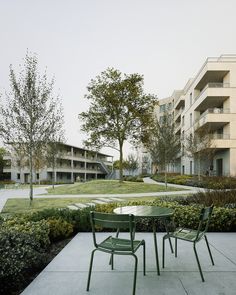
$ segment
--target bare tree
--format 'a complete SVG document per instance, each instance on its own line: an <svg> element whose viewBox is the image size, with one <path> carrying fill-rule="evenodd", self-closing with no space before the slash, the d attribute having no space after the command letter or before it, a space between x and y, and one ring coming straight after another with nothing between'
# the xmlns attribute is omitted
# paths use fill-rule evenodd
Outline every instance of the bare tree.
<svg viewBox="0 0 236 295"><path fill-rule="evenodd" d="M215 151L215 147L212 140L212 135L208 129L201 128L201 129L194 133L194 135L191 133L184 138L184 142L183 146L186 154L190 157L194 158L197 164L198 178L199 182L201 178L201 161L207 162L211 162L214 156Z"/></svg>
<svg viewBox="0 0 236 295"><path fill-rule="evenodd" d="M41 76L38 71L38 61L35 55L30 55L27 53L18 78L11 65L10 68L10 84L12 91L11 93L7 95L5 103L1 105L0 132L5 144L11 145L16 152L20 148L29 161L30 187L30 204L33 199L33 178L34 162L33 160L37 152L42 149L51 141L52 135L56 134L62 129L63 123L63 116L61 103L58 96L54 96L53 93L54 80L48 82L46 73Z"/></svg>
<svg viewBox="0 0 236 295"><path fill-rule="evenodd" d="M139 168L138 159L134 154L129 154L126 160L126 165L128 170L130 174L133 174L135 170L137 170Z"/></svg>
<svg viewBox="0 0 236 295"><path fill-rule="evenodd" d="M174 125L171 117L167 112L163 116L161 122L154 118L154 127L149 130L148 136L146 136L146 140L144 144L146 148L149 152L151 156L152 160L155 165L160 165L164 169L165 177L165 184L167 188L167 166L175 161L180 150L180 141L179 137L175 135L174 129Z"/></svg>

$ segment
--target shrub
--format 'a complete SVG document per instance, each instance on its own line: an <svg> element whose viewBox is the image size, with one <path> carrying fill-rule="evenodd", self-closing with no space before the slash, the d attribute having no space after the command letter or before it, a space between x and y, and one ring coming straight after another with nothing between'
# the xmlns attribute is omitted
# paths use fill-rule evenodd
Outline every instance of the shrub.
<svg viewBox="0 0 236 295"><path fill-rule="evenodd" d="M57 219L61 219L69 223L73 226L73 232L75 233L79 231L86 231L90 230L90 217L89 212L93 209L90 207L80 210L60 209L47 209L33 213L33 214L27 216L26 218L31 221L39 221L44 219L47 220L52 218Z"/></svg>
<svg viewBox="0 0 236 295"><path fill-rule="evenodd" d="M122 179L125 181L138 182L143 182L143 178L142 178L138 176L126 176Z"/></svg>
<svg viewBox="0 0 236 295"><path fill-rule="evenodd" d="M152 205L173 208L174 212L173 216L176 226L180 226L193 228L197 228L199 220L200 209L204 206L200 204L190 205L183 205L179 204L175 201L169 202L158 199L152 202L138 201L134 201L125 203L122 203L122 206L135 205ZM221 232L228 231L236 231L236 209L232 209L220 207L215 207L213 212L212 217L209 228L210 231L217 231ZM142 218L143 219L138 220L136 227L137 231L152 231L152 227L151 220ZM99 205L96 207L96 211L100 211L110 213L119 205L117 204L109 204L105 205ZM157 221L158 231L165 230L161 221Z"/></svg>
<svg viewBox="0 0 236 295"><path fill-rule="evenodd" d="M42 220L37 222L31 221L27 221L26 217L22 216L23 217L18 217L10 218L6 220L2 223L2 228L6 230L9 230L21 233L28 234L28 235L33 237L39 244L41 248L46 249L49 245L50 244L49 237L49 226L45 220Z"/></svg>
<svg viewBox="0 0 236 295"><path fill-rule="evenodd" d="M51 242L58 241L67 238L72 234L73 230L73 225L70 223L66 221L61 218L58 219L54 218L49 218L48 220L47 218L47 223L49 226L50 231L49 232L49 237Z"/></svg>
<svg viewBox="0 0 236 295"><path fill-rule="evenodd" d="M194 203L197 204L201 204L205 206L209 206L212 204L219 207L229 207L233 208L236 207L236 191L234 190L214 190L216 191L200 192L195 194L187 198L188 203L190 204Z"/></svg>
<svg viewBox="0 0 236 295"><path fill-rule="evenodd" d="M32 269L38 268L42 265L44 260L44 256L39 242L33 235L20 232L7 228L0 230L0 294L10 294L14 290L18 289L24 281L24 278L27 273L30 274Z"/></svg>

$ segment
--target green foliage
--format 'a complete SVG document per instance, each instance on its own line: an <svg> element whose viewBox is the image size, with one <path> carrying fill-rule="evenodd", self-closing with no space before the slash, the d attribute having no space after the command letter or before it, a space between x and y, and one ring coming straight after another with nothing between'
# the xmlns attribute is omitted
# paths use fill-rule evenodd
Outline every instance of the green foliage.
<svg viewBox="0 0 236 295"><path fill-rule="evenodd" d="M141 139L142 135L140 129L144 130L148 128L152 121L152 115L154 104L156 99L153 95L145 94L143 88L143 77L138 74L124 75L119 71L109 67L108 69L92 80L87 88L89 93L84 97L91 102L90 108L87 112L83 112L78 115L83 124L81 128L88 136L86 143L87 146L99 149L100 148L106 146L116 149L120 152L120 181L122 181L123 175L123 143L128 140L132 143L136 143Z"/></svg>
<svg viewBox="0 0 236 295"><path fill-rule="evenodd" d="M152 205L173 208L174 212L173 216L176 226L180 226L193 228L197 228L199 220L199 215L201 208L204 206L200 204L190 205L183 205L179 204L175 201L169 202L157 199L153 202L137 201L122 203L122 206L135 205ZM213 213L209 227L209 231L225 232L232 231L236 231L236 208L232 209L220 207L215 207ZM137 223L136 227L137 231L152 231L152 225L150 219L140 219ZM96 207L96 210L102 212L112 213L114 209L118 207L121 204L108 204L106 205L100 205ZM162 222L158 221L157 225L158 227L158 231L163 231L164 229Z"/></svg>
<svg viewBox="0 0 236 295"><path fill-rule="evenodd" d="M194 175L182 175L174 173L168 173L167 176L167 182L175 184L194 186L198 187L202 187L210 189L214 189L218 190L225 189L236 189L236 178L234 177L228 177L206 176L201 176L201 180L199 181L197 177ZM157 180L155 181L163 182L165 181L163 173L159 173L157 174L152 176L152 179Z"/></svg>
<svg viewBox="0 0 236 295"><path fill-rule="evenodd" d="M45 249L49 246L50 242L49 237L49 227L46 221L45 220L41 220L36 222L27 220L27 217L23 216L19 217L9 218L2 223L2 228L6 230L11 230L16 232L23 233L27 234L35 239L39 244L41 248Z"/></svg>
<svg viewBox="0 0 236 295"><path fill-rule="evenodd" d="M49 218L48 220L47 218L47 223L49 226L50 231L49 234L50 241L53 242L67 238L73 233L73 225L70 223L66 221L61 218L58 219L54 218Z"/></svg>
<svg viewBox="0 0 236 295"><path fill-rule="evenodd" d="M125 181L138 182L143 182L143 178L142 178L138 176L127 176L123 177L124 182Z"/></svg>
<svg viewBox="0 0 236 295"><path fill-rule="evenodd" d="M65 221L73 226L73 232L75 233L79 231L88 231L90 228L90 220L89 213L91 210L91 208L86 208L81 210L57 209L47 209L33 213L32 214L27 216L27 219L32 221L36 221L54 219L60 219L64 221Z"/></svg>
<svg viewBox="0 0 236 295"><path fill-rule="evenodd" d="M34 235L16 231L13 229L5 228L0 229L0 294L11 294L11 290L12 291L19 288L24 281L25 276L31 274L32 270L41 267L44 261L44 256L41 247L40 243Z"/></svg>

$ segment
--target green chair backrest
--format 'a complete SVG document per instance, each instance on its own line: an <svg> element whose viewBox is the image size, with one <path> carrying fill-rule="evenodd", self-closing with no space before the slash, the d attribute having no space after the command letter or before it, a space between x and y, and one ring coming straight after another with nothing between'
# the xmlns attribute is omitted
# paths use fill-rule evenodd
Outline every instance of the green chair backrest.
<svg viewBox="0 0 236 295"><path fill-rule="evenodd" d="M96 226L119 230L122 229L129 229L131 243L131 247L133 251L133 240L135 228L134 216L130 214L118 214L104 213L91 211L90 214L90 219L92 228L94 244L96 248L97 247L96 236L95 231L96 233Z"/></svg>
<svg viewBox="0 0 236 295"><path fill-rule="evenodd" d="M211 216L213 211L214 205L211 205L213 206L202 208L201 210L199 218L199 222L198 231L196 239L197 240L201 231L202 232L204 233L207 232Z"/></svg>

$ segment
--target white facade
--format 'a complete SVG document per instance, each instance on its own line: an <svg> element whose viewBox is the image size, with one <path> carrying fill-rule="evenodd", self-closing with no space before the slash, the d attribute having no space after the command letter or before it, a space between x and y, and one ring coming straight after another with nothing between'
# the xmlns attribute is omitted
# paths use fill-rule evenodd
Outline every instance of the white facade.
<svg viewBox="0 0 236 295"><path fill-rule="evenodd" d="M208 58L194 78L189 80L183 89L174 91L171 97L159 100L159 104L155 109L155 114L160 121L163 111L167 111L172 115L175 126L175 134L180 137L181 144L189 133L193 135L197 132L202 129L208 130L212 138L212 147L215 151L213 160L210 163L206 158L201 164L201 173L211 170L212 175L236 176L236 55L223 55L216 58ZM183 147L172 170L184 174L197 174L197 165L195 159L188 156L187 157Z"/></svg>
<svg viewBox="0 0 236 295"><path fill-rule="evenodd" d="M98 179L107 177L112 170L112 161L109 161L108 158L112 158L111 156L96 152L73 146L65 144L63 144L61 148L60 155L57 159L57 163L54 172L55 178L55 182L62 183L69 183L74 182L79 179L82 181L93 179ZM5 158L9 164L4 168L4 173L10 175L11 180L21 183L29 183L29 167L21 167L15 163L18 161L12 156L6 156ZM42 168L37 171L34 171L33 182L47 181L51 181L53 176L53 168L46 165Z"/></svg>

